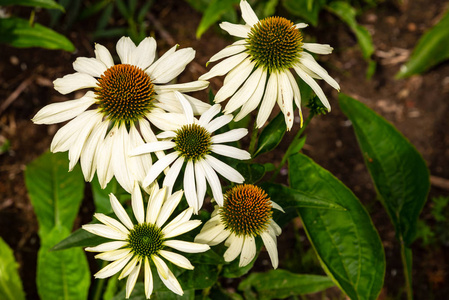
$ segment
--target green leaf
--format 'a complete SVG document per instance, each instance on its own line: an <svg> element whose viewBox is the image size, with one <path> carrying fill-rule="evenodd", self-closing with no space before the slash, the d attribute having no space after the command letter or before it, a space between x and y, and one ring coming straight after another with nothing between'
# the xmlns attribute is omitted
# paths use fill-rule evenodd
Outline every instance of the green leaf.
<svg viewBox="0 0 449 300"><path fill-rule="evenodd" d="M297 139L293 140L291 146L290 145L286 154L287 156L288 157L299 152L303 147L305 144L306 140L306 136L304 136L299 139Z"/></svg>
<svg viewBox="0 0 449 300"><path fill-rule="evenodd" d="M277 116L272 120L269 123L262 131L258 139L258 143L257 148L253 156L253 158L259 155L270 151L276 148L281 141L286 131L286 127L283 113L279 112Z"/></svg>
<svg viewBox="0 0 449 300"><path fill-rule="evenodd" d="M205 11L196 32L196 37L199 39L204 32L212 25L216 22L220 20L220 18L225 12L233 9L233 5L239 3L239 0L212 0Z"/></svg>
<svg viewBox="0 0 449 300"><path fill-rule="evenodd" d="M218 267L213 265L195 264L194 270L187 270L183 272L180 276L176 276L181 285L184 290L194 289L205 289L210 287L214 285L218 279Z"/></svg>
<svg viewBox="0 0 449 300"><path fill-rule="evenodd" d="M264 165L256 163L238 163L237 165L237 169L241 175L245 178L245 183L252 184L256 183L257 182L262 179L265 174L265 169Z"/></svg>
<svg viewBox="0 0 449 300"><path fill-rule="evenodd" d="M86 257L84 251L79 248L55 252L48 251L50 248L62 238L69 234L69 230L61 226L57 226L47 234L45 238L41 240L41 247L38 252L37 275L37 288L41 299L61 299L65 300L74 299L87 299L90 282L90 273Z"/></svg>
<svg viewBox="0 0 449 300"><path fill-rule="evenodd" d="M0 6L17 5L27 6L36 7L40 7L48 9L57 9L63 11L64 11L64 7L59 4L53 0L0 0Z"/></svg>
<svg viewBox="0 0 449 300"><path fill-rule="evenodd" d="M14 255L12 250L4 240L0 236L0 299L9 300L25 300L25 294L23 290L23 286L18 273L18 264L16 263Z"/></svg>
<svg viewBox="0 0 449 300"><path fill-rule="evenodd" d="M443 18L439 21L437 25L424 34L419 40L409 60L405 65L401 67L400 71L396 74L396 78L405 78L414 74L418 74L428 70L428 69L449 58L449 43L447 42L449 39L449 9Z"/></svg>
<svg viewBox="0 0 449 300"><path fill-rule="evenodd" d="M68 168L69 162L67 158L67 153L54 153L47 152L32 162L26 167L25 174L25 181L31 201L39 223L39 235L42 240L55 226L62 226L70 231L84 195L84 179L78 164L72 171L68 173Z"/></svg>
<svg viewBox="0 0 449 300"><path fill-rule="evenodd" d="M371 61L371 56L374 52L374 47L371 36L367 29L363 26L358 24L356 20L356 11L349 3L341 1L334 1L328 4L328 9L336 15L349 26L356 36L364 58L368 61Z"/></svg>
<svg viewBox="0 0 449 300"><path fill-rule="evenodd" d="M415 237L418 217L425 203L430 186L430 178L429 171L424 160L416 149L395 127L362 103L344 94L339 94L339 100L340 106L343 112L351 121L367 166L381 200L389 215L394 225L399 238L403 237L404 242L408 246L412 243Z"/></svg>
<svg viewBox="0 0 449 300"><path fill-rule="evenodd" d="M315 26L318 24L318 17L320 12L322 8L325 4L327 0L317 0L313 1L305 0L283 0L282 2L284 7L292 14L300 17Z"/></svg>
<svg viewBox="0 0 449 300"><path fill-rule="evenodd" d="M269 183L265 183L261 186L267 193L273 201L280 205L282 208L293 207L298 208L303 207L325 209L338 210L342 211L347 210L337 203L324 198L320 198L315 196L309 195L302 191L293 189L279 184Z"/></svg>
<svg viewBox="0 0 449 300"><path fill-rule="evenodd" d="M302 295L319 292L335 285L329 277L317 275L311 275L295 274L285 270L279 269L263 273L253 273L239 284L239 290L244 290L254 288L259 294L259 299L281 299L296 295Z"/></svg>
<svg viewBox="0 0 449 300"><path fill-rule="evenodd" d="M70 52L74 51L75 49L74 45L64 36L42 25L36 23L31 26L28 20L17 18L5 18L0 20L0 43L8 44L14 47L22 48L33 47L38 47L50 49L61 49Z"/></svg>
<svg viewBox="0 0 449 300"><path fill-rule="evenodd" d="M103 243L111 241L110 239L104 238L93 234L81 228L79 228L64 239L52 247L51 251L63 250L75 247L93 247Z"/></svg>
<svg viewBox="0 0 449 300"><path fill-rule="evenodd" d="M385 257L381 241L366 210L351 191L329 172L322 168L305 155L299 153L289 157L289 178L291 187L320 199L325 199L345 208L345 211L303 207L298 208L307 235L318 256L325 271L334 281L352 300L361 299L376 299L382 287L385 270Z"/></svg>
<svg viewBox="0 0 449 300"><path fill-rule="evenodd" d="M92 193L94 201L95 207L95 211L98 213L108 214L113 212L112 208L110 203L109 194L112 193L116 195L118 183L114 177L103 190L100 185L100 184L96 175L95 176L91 183Z"/></svg>

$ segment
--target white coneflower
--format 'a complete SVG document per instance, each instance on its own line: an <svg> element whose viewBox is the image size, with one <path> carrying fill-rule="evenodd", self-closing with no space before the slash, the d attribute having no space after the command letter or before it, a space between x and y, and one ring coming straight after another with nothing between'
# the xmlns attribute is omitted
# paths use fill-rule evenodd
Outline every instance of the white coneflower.
<svg viewBox="0 0 449 300"><path fill-rule="evenodd" d="M120 221L100 213L94 215L102 224L92 224L82 225L83 229L97 235L114 240L94 247L87 247L85 251L101 252L94 257L112 262L95 274L95 278L106 278L112 276L120 271L119 279L128 277L126 284L126 297L128 299L134 287L141 269L143 267L144 275L145 296L149 299L153 290L153 279L150 264L155 264L158 274L162 281L170 290L179 295L184 293L178 281L162 258L164 258L178 266L190 270L194 268L188 259L181 255L168 250L169 248L188 253L195 253L204 252L210 249L208 245L172 239L195 228L202 223L198 220L189 220L193 212L192 207L181 213L168 224L163 226L179 203L182 197L183 192L179 191L170 196L167 192L167 187L160 190L156 187L151 194L145 214L142 196L139 185L135 183L132 194L132 208L137 224L133 224L125 210L113 194L110 194L110 201L114 212Z"/></svg>
<svg viewBox="0 0 449 300"><path fill-rule="evenodd" d="M282 17L268 17L260 21L246 0L241 0L240 5L245 25L233 24L226 22L220 24L221 28L230 34L243 39L238 41L214 55L208 62L214 62L221 59L226 58L215 66L207 73L201 76L199 80L207 80L213 77L227 74L222 87L215 96L215 102L219 103L231 97L224 110L225 113L230 113L242 107L236 117L237 122L260 105L256 123L257 127L262 127L268 118L276 101L285 117L285 121L289 131L293 124L293 100L299 109L302 127L301 98L298 85L290 69L294 69L301 79L311 87L329 111L330 105L324 93L314 79L322 79L339 91L339 84L329 76L327 71L316 62L312 55L305 51L320 54L330 54L333 49L330 45L311 43L304 43L300 29L307 27L305 23L294 24L290 21Z"/></svg>
<svg viewBox="0 0 449 300"><path fill-rule="evenodd" d="M131 192L134 180L141 182L151 165L151 156L145 156L132 158L128 156L129 149L156 139L150 127L150 123L158 123L158 115L166 112L183 113L173 93L173 91L186 92L204 89L208 84L205 80L180 84L167 84L182 72L195 55L195 50L188 48L176 51L176 45L155 61L156 43L152 37L145 38L137 47L128 37L122 37L115 47L122 63L115 65L109 51L100 44L95 44L95 58L79 57L73 64L76 73L65 76L54 81L55 89L64 95L85 88L92 89L79 99L47 105L39 111L33 119L36 124L53 124L73 119L59 130L53 139L51 146L51 152L69 151L70 171L80 159L85 181L91 181L96 171L103 189L114 175L125 191ZM186 96L197 114L204 112L211 106L189 96Z"/></svg>
<svg viewBox="0 0 449 300"><path fill-rule="evenodd" d="M158 161L151 167L143 183L144 187L151 184L165 168L172 164L163 181L163 185L172 188L181 170L182 166L186 165L183 180L183 186L189 206L193 208L196 214L202 206L207 188L206 181L210 184L213 195L219 206L223 203L221 184L216 172L232 182L241 183L245 180L240 173L213 155L217 154L241 160L250 159L250 155L247 151L223 144L223 143L237 141L247 134L248 130L244 128L235 129L214 136L214 132L229 123L233 119L232 115L223 115L213 119L220 111L220 105L216 104L202 114L199 119L194 118L192 108L181 93L174 92L185 111L184 118L180 118L184 123L165 131L157 136L163 140L142 145L131 151L131 155L139 155L164 150L175 150ZM163 116L170 122L170 114L168 113Z"/></svg>
<svg viewBox="0 0 449 300"><path fill-rule="evenodd" d="M208 244L212 246L220 243L225 240L225 246L229 247L224 254L225 261L230 262L240 255L239 267L247 266L254 258L256 254L256 248L255 239L258 235L261 237L270 257L274 269L278 268L277 236L281 235L281 229L272 218L272 209L274 208L283 212L282 208L268 197L264 190L256 186L249 184L244 185L239 185L227 191L224 197L224 203L222 207L216 206L211 219L205 223L201 231L195 238L195 242Z"/></svg>

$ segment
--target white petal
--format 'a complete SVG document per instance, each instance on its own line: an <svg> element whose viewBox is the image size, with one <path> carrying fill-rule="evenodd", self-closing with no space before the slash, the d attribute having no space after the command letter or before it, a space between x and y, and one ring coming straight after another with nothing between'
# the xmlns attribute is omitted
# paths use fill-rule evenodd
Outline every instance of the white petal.
<svg viewBox="0 0 449 300"><path fill-rule="evenodd" d="M211 245L217 245L221 243L229 237L231 233L229 230L223 230L211 240L208 244Z"/></svg>
<svg viewBox="0 0 449 300"><path fill-rule="evenodd" d="M244 20L248 25L252 26L259 22L259 20L255 13L247 1L241 1L240 4L241 11L242 13L242 17Z"/></svg>
<svg viewBox="0 0 449 300"><path fill-rule="evenodd" d="M235 68L235 74L232 79L224 83L224 84L217 93L214 100L217 104L221 102L234 94L237 90L248 77L254 69L255 64L248 59Z"/></svg>
<svg viewBox="0 0 449 300"><path fill-rule="evenodd" d="M195 81L186 83L178 84L154 85L154 88L157 94L159 94L169 92L178 91L183 93L186 92L191 92L206 89L210 82L202 80L197 80L199 81Z"/></svg>
<svg viewBox="0 0 449 300"><path fill-rule="evenodd" d="M165 57L165 55L158 60L158 65L155 67L151 66L147 71L147 75L148 73L152 79L152 82L156 84L163 84L168 82L172 80L178 76L193 59L195 56L195 51L191 48L186 48L177 51Z"/></svg>
<svg viewBox="0 0 449 300"><path fill-rule="evenodd" d="M208 132L212 133L226 125L232 121L233 117L232 115L228 114L227 115L223 115L216 118L206 125L205 128Z"/></svg>
<svg viewBox="0 0 449 300"><path fill-rule="evenodd" d="M101 259L107 261L115 261L123 258L128 255L131 251L130 247L126 249L121 249L104 252L96 255L95 258L97 259Z"/></svg>
<svg viewBox="0 0 449 300"><path fill-rule="evenodd" d="M117 42L116 46L116 50L121 62L124 64L132 64L132 55L136 47L135 45L129 37L123 37Z"/></svg>
<svg viewBox="0 0 449 300"><path fill-rule="evenodd" d="M62 94L67 94L72 92L76 90L87 88L93 88L97 87L98 80L90 75L81 73L75 73L73 74L68 74L61 78L56 79L53 83L56 90Z"/></svg>
<svg viewBox="0 0 449 300"><path fill-rule="evenodd" d="M135 266L140 262L138 261L142 259L140 257L135 255L132 259L123 269L121 273L118 278L120 280L124 278L130 274L135 267Z"/></svg>
<svg viewBox="0 0 449 300"><path fill-rule="evenodd" d="M289 70L285 72L290 82L290 84L292 88L294 96L294 100L296 105L299 110L300 122L300 127L304 126L303 125L303 118L301 106L301 96L300 92L296 79L295 79L290 71L291 70Z"/></svg>
<svg viewBox="0 0 449 300"><path fill-rule="evenodd" d="M116 197L111 193L109 194L111 206L115 214L126 227L130 230L131 230L135 227L134 226L132 222L127 213Z"/></svg>
<svg viewBox="0 0 449 300"><path fill-rule="evenodd" d="M134 156L138 155L147 154L162 150L166 150L174 148L176 145L174 142L170 141L159 141L157 142L153 142L144 144L131 150L129 154L130 156Z"/></svg>
<svg viewBox="0 0 449 300"><path fill-rule="evenodd" d="M234 260L242 251L242 250L244 239L243 237L239 237L235 236L232 243L231 242L229 248L225 251L224 255L224 259L226 262L230 262Z"/></svg>
<svg viewBox="0 0 449 300"><path fill-rule="evenodd" d="M94 52L95 52L96 59L100 60L107 68L113 67L114 63L113 59L108 49L102 45L100 44L95 44L95 48Z"/></svg>
<svg viewBox="0 0 449 300"><path fill-rule="evenodd" d="M340 87L338 83L329 75L327 71L316 62L312 55L311 55L307 53L303 53L301 58L300 63L310 70L315 73L319 76L335 89L340 90Z"/></svg>
<svg viewBox="0 0 449 300"><path fill-rule="evenodd" d="M226 31L231 35L238 37L245 38L247 38L251 28L249 25L232 24L232 23L227 22L223 22L218 25L222 28L222 29Z"/></svg>
<svg viewBox="0 0 449 300"><path fill-rule="evenodd" d="M221 222L210 222L208 227L204 226L200 233L194 239L195 243L207 244L211 246L217 245L219 243L213 243L214 239L218 236L223 234L224 233L228 235L230 234L230 231L226 230L224 226Z"/></svg>
<svg viewBox="0 0 449 300"><path fill-rule="evenodd" d="M93 104L95 103L95 96L92 91L88 91L84 96L78 99L57 103L53 103L46 106L39 110L32 120L36 124L53 124L67 121L77 116L83 112Z"/></svg>
<svg viewBox="0 0 449 300"><path fill-rule="evenodd" d="M272 220L271 220L269 224L269 228L270 227L274 230L274 234L275 232L276 236L279 236L282 232L282 230L278 224Z"/></svg>
<svg viewBox="0 0 449 300"><path fill-rule="evenodd" d="M129 142L129 134L124 124L118 126L116 134L113 138L113 144L111 160L112 164L112 167L115 177L120 185L129 193L132 193L135 178L132 178L130 170L130 157L128 156Z"/></svg>
<svg viewBox="0 0 449 300"><path fill-rule="evenodd" d="M164 242L164 246L169 247L170 247L179 251L185 252L188 253L200 253L208 251L210 249L209 245L200 243L196 243L178 240L167 240L165 241Z"/></svg>
<svg viewBox="0 0 449 300"><path fill-rule="evenodd" d="M271 113L277 98L278 84L277 73L271 73L270 77L269 77L266 90L264 95L262 101L256 120L257 127L260 128L265 124Z"/></svg>
<svg viewBox="0 0 449 300"><path fill-rule="evenodd" d="M190 104L187 100L182 94L177 91L173 92L181 105L183 109L183 111L186 117L187 123L191 124L192 122L193 124L193 119L194 117L192 108Z"/></svg>
<svg viewBox="0 0 449 300"><path fill-rule="evenodd" d="M266 82L268 74L266 71L264 71L254 91L251 96L244 104L237 115L236 116L234 120L238 121L242 119L248 114L252 111L258 106L262 99L263 94L264 94Z"/></svg>
<svg viewBox="0 0 449 300"><path fill-rule="evenodd" d="M107 278L112 276L120 271L126 265L133 255L132 253L129 253L128 256L109 264L94 275L95 278Z"/></svg>
<svg viewBox="0 0 449 300"><path fill-rule="evenodd" d="M83 229L89 232L106 238L125 241L128 237L128 236L117 230L102 224L87 224L82 226Z"/></svg>
<svg viewBox="0 0 449 300"><path fill-rule="evenodd" d="M239 263L239 267L243 267L249 264L254 258L256 254L256 248L255 241L254 237L250 236L246 236L243 245Z"/></svg>
<svg viewBox="0 0 449 300"><path fill-rule="evenodd" d="M183 192L184 191L180 190L169 196L165 202L164 203L160 211L156 222L156 226L161 227L163 226L175 209L178 205L182 198Z"/></svg>
<svg viewBox="0 0 449 300"><path fill-rule="evenodd" d="M300 29L305 28L309 25L305 23L298 23L293 26L297 29Z"/></svg>
<svg viewBox="0 0 449 300"><path fill-rule="evenodd" d="M198 209L202 207L206 193L207 187L206 180L203 168L200 164L194 163L194 169L196 184L197 201ZM194 212L197 214L198 212L199 211Z"/></svg>
<svg viewBox="0 0 449 300"><path fill-rule="evenodd" d="M149 299L152 293L153 289L153 281L152 274L150 266L148 259L148 257L145 257L144 262L144 276L145 292L146 298Z"/></svg>
<svg viewBox="0 0 449 300"><path fill-rule="evenodd" d="M199 164L203 169L206 178L208 183L211 188L213 196L218 205L222 206L223 204L223 197L221 185L220 181L216 173L209 164L204 161L197 161L196 164Z"/></svg>
<svg viewBox="0 0 449 300"><path fill-rule="evenodd" d="M216 105L211 106L208 110L203 113L199 119L198 124L204 127L220 112L221 108L222 107L218 104L214 104Z"/></svg>
<svg viewBox="0 0 449 300"><path fill-rule="evenodd" d="M187 161L183 182L183 186L185 191L185 196L188 203L191 208L193 208L193 211L196 215L198 212L198 201L196 191L195 178L194 167L193 163L190 159L189 161Z"/></svg>
<svg viewBox="0 0 449 300"><path fill-rule="evenodd" d="M324 93L320 87L311 76L306 73L301 67L300 65L294 67L296 73L300 76L303 81L309 85L321 101L326 108L330 111L330 105Z"/></svg>
<svg viewBox="0 0 449 300"><path fill-rule="evenodd" d="M149 67L154 60L156 52L156 47L157 47L155 39L152 37L146 37L146 38L142 40L138 46L134 50L131 57L131 61L130 63L144 70Z"/></svg>
<svg viewBox="0 0 449 300"><path fill-rule="evenodd" d="M103 62L95 58L78 57L74 62L73 65L74 70L81 73L87 74L94 77L101 77L101 76L107 69L107 68Z"/></svg>
<svg viewBox="0 0 449 300"><path fill-rule="evenodd" d="M97 154L100 150L102 144L104 140L108 126L108 122L101 122L101 124L95 127L92 132L89 136L83 148L80 159L82 171L84 176L85 180L89 182L92 181L94 175L97 167L96 165L97 161L96 160Z"/></svg>
<svg viewBox="0 0 449 300"><path fill-rule="evenodd" d="M183 295L183 291L179 283L176 278L173 274L168 268L165 264L161 258L157 258L160 259L160 264L164 264L166 269L166 273L164 275L162 272L162 268L157 267L158 274L163 283L167 286L170 290L179 295ZM153 261L155 257L157 257L158 256L153 256Z"/></svg>
<svg viewBox="0 0 449 300"><path fill-rule="evenodd" d="M129 243L125 241L112 241L114 242L109 242L103 243L97 246L93 247L87 247L86 246L85 251L92 252L100 252L111 251L116 250L127 245Z"/></svg>
<svg viewBox="0 0 449 300"><path fill-rule="evenodd" d="M164 110L164 111L178 113L183 113L182 107L179 106L179 101L175 96L173 92L169 91L161 94L156 95L155 97L158 102L155 103L155 106ZM183 97L185 97L191 105L194 115L201 115L211 107L211 105L188 95L184 94L183 93Z"/></svg>
<svg viewBox="0 0 449 300"><path fill-rule="evenodd" d="M275 202L273 201L271 201L271 203L272 207L276 209L281 211L281 212L285 213L285 212L281 206Z"/></svg>
<svg viewBox="0 0 449 300"><path fill-rule="evenodd" d="M278 104L283 112L286 125L288 132L292 128L294 119L293 112L293 91L289 81L288 76L283 72L278 73L278 88L279 86L278 95Z"/></svg>
<svg viewBox="0 0 449 300"><path fill-rule="evenodd" d="M143 182L143 185L146 186L150 185L153 181L155 181L157 177L161 174L164 169L168 166L178 157L178 153L176 151L165 156L161 159L160 159L150 168L150 172L147 175Z"/></svg>
<svg viewBox="0 0 449 300"><path fill-rule="evenodd" d="M213 77L220 76L226 74L231 70L241 63L247 58L249 54L245 52L230 57L217 64L208 72L199 77L199 80L207 80Z"/></svg>
<svg viewBox="0 0 449 300"><path fill-rule="evenodd" d="M135 266L129 275L129 276L126 283L126 298L129 298L132 292L137 281L141 266L141 263L140 263L136 266Z"/></svg>
<svg viewBox="0 0 449 300"><path fill-rule="evenodd" d="M164 234L164 238L170 238L178 236L194 229L200 225L201 225L201 221L199 220L190 220L192 221L185 222L179 225L171 230L165 230L168 226L163 229L162 232Z"/></svg>
<svg viewBox="0 0 449 300"><path fill-rule="evenodd" d="M147 143L150 142L154 142L158 141L156 137L151 129L149 122L148 123L145 119L141 119L140 121L139 119L139 126L141 134L144 139ZM156 151L155 153L158 158L159 159L165 156L165 153L162 151Z"/></svg>
<svg viewBox="0 0 449 300"><path fill-rule="evenodd" d="M136 219L139 224L144 223L144 209L143 200L141 192L139 185L135 182L132 193L131 198L131 203L133 212Z"/></svg>
<svg viewBox="0 0 449 300"><path fill-rule="evenodd" d="M274 269L276 269L277 268L279 263L277 247L276 243L268 233L269 232L264 231L260 235L267 250Z"/></svg>
<svg viewBox="0 0 449 300"><path fill-rule="evenodd" d="M112 149L113 141L112 137L115 133L116 129L114 126L106 136L99 146L99 151L97 151L95 157L97 169L97 174L98 178L101 188L105 188L108 182L109 182L113 175L111 163Z"/></svg>
<svg viewBox="0 0 449 300"><path fill-rule="evenodd" d="M160 140L167 139L172 139L176 137L176 133L173 131L164 131L160 133L155 137L158 139L162 139Z"/></svg>
<svg viewBox="0 0 449 300"><path fill-rule="evenodd" d="M175 131L187 123L186 118L186 116L182 113L170 113L154 111L155 109L146 117L151 121L151 123L154 125L158 128L164 131Z"/></svg>
<svg viewBox="0 0 449 300"><path fill-rule="evenodd" d="M158 192L154 193L150 199L147 209L146 220L146 222L152 224L156 223L159 213L167 195L167 187L163 187L163 188L158 191Z"/></svg>
<svg viewBox="0 0 449 300"><path fill-rule="evenodd" d="M247 160L251 158L251 157L250 153L245 150L241 149L231 146L226 145L214 144L215 145L211 145L211 151L220 155L221 155L241 160Z"/></svg>
<svg viewBox="0 0 449 300"><path fill-rule="evenodd" d="M224 133L212 136L210 141L214 144L221 143L231 142L239 140L243 137L248 134L248 129L244 128L237 128L239 129L234 129Z"/></svg>
<svg viewBox="0 0 449 300"><path fill-rule="evenodd" d="M242 175L237 171L228 165L208 154L205 158L206 163L208 164L216 171L231 182L239 183L243 183L244 179Z"/></svg>
<svg viewBox="0 0 449 300"><path fill-rule="evenodd" d="M106 225L121 232L126 235L130 234L129 233L128 229L120 223L120 222L113 218L108 216L101 213L95 213L94 216L95 218L105 225Z"/></svg>
<svg viewBox="0 0 449 300"><path fill-rule="evenodd" d="M235 55L242 52L246 50L248 48L244 45L233 44L231 45L226 47L214 55L209 59L208 63L216 61L224 58L230 56Z"/></svg>
<svg viewBox="0 0 449 300"><path fill-rule="evenodd" d="M176 253L164 250L160 250L159 253L160 255L169 261L178 266L185 269L193 270L195 268L194 267L190 262L188 259L181 255Z"/></svg>
<svg viewBox="0 0 449 300"><path fill-rule="evenodd" d="M168 279L169 268L168 267L164 261L158 256L156 255L152 255L151 257L161 278Z"/></svg>
<svg viewBox="0 0 449 300"><path fill-rule="evenodd" d="M136 179L140 185L149 171L149 170L152 165L152 160L151 155L143 155L132 157L131 158L129 154L131 150L140 146L144 144L144 142L139 132L134 124L131 124L129 130L129 138L127 152L125 155L127 155L129 160L129 165L131 176L135 181Z"/></svg>
<svg viewBox="0 0 449 300"><path fill-rule="evenodd" d="M172 165L166 175L163 182L163 186L167 186L169 189L170 194L171 192L173 187L184 163L184 157L180 156Z"/></svg>
<svg viewBox="0 0 449 300"><path fill-rule="evenodd" d="M326 55L332 53L333 49L330 45L326 44L310 43L303 43L303 48L309 51L317 54L321 54Z"/></svg>

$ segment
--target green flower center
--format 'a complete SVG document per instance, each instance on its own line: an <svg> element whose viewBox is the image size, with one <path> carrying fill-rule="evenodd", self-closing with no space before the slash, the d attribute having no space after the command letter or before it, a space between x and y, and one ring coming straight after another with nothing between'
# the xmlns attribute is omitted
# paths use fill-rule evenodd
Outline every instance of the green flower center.
<svg viewBox="0 0 449 300"><path fill-rule="evenodd" d="M239 185L227 191L224 197L224 205L220 209L220 215L225 227L238 236L257 236L266 229L272 216L272 207L270 199L265 192L265 191L258 187L250 184L243 185Z"/></svg>
<svg viewBox="0 0 449 300"><path fill-rule="evenodd" d="M185 159L195 161L205 157L210 151L210 147L212 143L210 133L203 127L199 125L195 124L190 124L182 126L179 130L176 131L176 136L174 139L175 145L174 149L180 153Z"/></svg>
<svg viewBox="0 0 449 300"><path fill-rule="evenodd" d="M104 72L98 80L98 87L95 88L97 103L101 112L108 118L114 122L134 123L146 115L150 111L155 92L153 84L150 78L143 70L136 66L125 64L119 64L111 67Z"/></svg>
<svg viewBox="0 0 449 300"><path fill-rule="evenodd" d="M300 31L296 29L291 21L281 17L268 17L260 21L251 28L248 38L246 39L248 43L247 48L252 60L256 62L256 67L262 66L270 72L278 70L279 71L291 68L299 59L302 48L302 36Z"/></svg>
<svg viewBox="0 0 449 300"><path fill-rule="evenodd" d="M128 236L129 247L131 248L133 253L142 257L147 257L149 258L153 255L158 253L162 249L163 245L163 235L160 228L154 224L142 223L134 226L134 227L130 232Z"/></svg>

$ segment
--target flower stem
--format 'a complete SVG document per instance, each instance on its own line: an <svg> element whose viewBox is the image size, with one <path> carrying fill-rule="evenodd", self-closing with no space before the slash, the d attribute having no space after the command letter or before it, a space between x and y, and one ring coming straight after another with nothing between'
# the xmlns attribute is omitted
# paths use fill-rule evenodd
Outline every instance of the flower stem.
<svg viewBox="0 0 449 300"><path fill-rule="evenodd" d="M403 266L403 270L405 279L405 287L407 295L407 300L412 300L413 298L412 281L411 277L412 262L412 254L411 249L406 246L405 245L403 240L401 236L400 242L401 248L401 257Z"/></svg>
<svg viewBox="0 0 449 300"><path fill-rule="evenodd" d="M250 143L249 148L248 150L252 157L253 153L254 155L256 143L258 135L258 129L256 125L255 123L252 131Z"/></svg>
<svg viewBox="0 0 449 300"><path fill-rule="evenodd" d="M292 153L291 152L291 148L294 147L301 136L310 122L314 116L314 114L313 113L309 113L309 114L303 125L296 134L282 158L281 162L277 168L275 170L271 178L271 182L275 181L274 180L278 175L281 169L285 164L287 160Z"/></svg>
<svg viewBox="0 0 449 300"><path fill-rule="evenodd" d="M98 280L96 285L95 288L94 293L93 300L100 300L102 295L104 284L106 280L107 279L101 279L99 280ZM107 261L102 261L101 264L101 268L103 268L107 265Z"/></svg>

